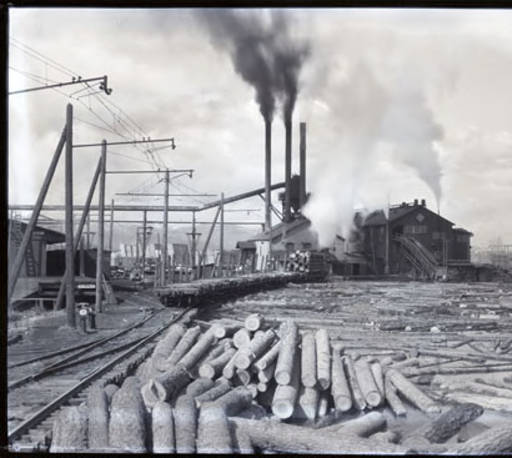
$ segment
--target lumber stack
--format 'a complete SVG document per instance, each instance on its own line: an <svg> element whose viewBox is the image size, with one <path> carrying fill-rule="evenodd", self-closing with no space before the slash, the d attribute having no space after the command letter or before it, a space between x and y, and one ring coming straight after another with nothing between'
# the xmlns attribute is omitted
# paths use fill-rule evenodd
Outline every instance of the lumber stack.
<svg viewBox="0 0 512 458"><path fill-rule="evenodd" d="M306 250L298 250L289 254L288 254L285 265L285 270L288 272L298 272L310 274L310 278L321 278L328 274L328 266L326 257L323 253Z"/></svg>
<svg viewBox="0 0 512 458"><path fill-rule="evenodd" d="M96 385L90 389L85 414L68 410L56 420L53 450L71 450L86 442L91 451L104 452L205 453L249 453L257 451L340 453L406 453L410 451L451 451L445 442L482 413L481 407L471 404L448 413L442 412L438 403L402 373L399 362L374 359L347 353L323 328L315 332L299 329L293 320L282 321L278 327L259 314L252 314L236 328L215 320L206 326L191 322L188 327L173 324L155 347L150 357L119 385ZM422 411L433 420L424 429L399 440L392 431L386 431L387 421L380 411L387 407L398 416L405 416L410 408ZM67 422L79 425L79 438L69 437L65 434ZM509 445L503 428L493 433L505 447ZM472 447L476 449L482 445L477 441Z"/></svg>

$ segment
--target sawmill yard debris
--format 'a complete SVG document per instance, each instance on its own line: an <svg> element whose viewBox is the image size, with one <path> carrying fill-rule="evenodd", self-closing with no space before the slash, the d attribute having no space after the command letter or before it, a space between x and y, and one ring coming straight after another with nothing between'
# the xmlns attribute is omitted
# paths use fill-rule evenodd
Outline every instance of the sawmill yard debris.
<svg viewBox="0 0 512 458"><path fill-rule="evenodd" d="M253 293L215 307L201 307L195 321L173 324L157 343L150 357L118 385L96 386L83 404L62 409L55 421L50 451L75 451L185 453L307 452L312 453L392 453L502 454L512 452L512 286L508 284L353 282L333 279L327 283L290 283L288 287Z"/></svg>

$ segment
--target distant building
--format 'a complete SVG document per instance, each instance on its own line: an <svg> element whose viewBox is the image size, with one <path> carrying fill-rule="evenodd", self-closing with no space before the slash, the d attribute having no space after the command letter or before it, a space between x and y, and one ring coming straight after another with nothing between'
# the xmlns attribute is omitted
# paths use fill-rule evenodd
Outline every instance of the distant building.
<svg viewBox="0 0 512 458"><path fill-rule="evenodd" d="M420 201L416 200L412 203L404 203L390 207L388 219L383 210L372 212L363 219L360 228L362 236L362 251L373 273L378 274L390 273L395 274L412 273L416 276L432 278L446 276L450 267L462 267L471 265L470 239L473 234L466 230L459 228L454 228L454 223L427 208L425 200Z"/></svg>

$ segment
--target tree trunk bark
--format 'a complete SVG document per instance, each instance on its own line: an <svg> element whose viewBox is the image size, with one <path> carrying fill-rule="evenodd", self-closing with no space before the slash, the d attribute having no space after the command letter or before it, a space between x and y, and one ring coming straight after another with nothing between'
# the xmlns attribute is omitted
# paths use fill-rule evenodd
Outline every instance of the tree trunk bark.
<svg viewBox="0 0 512 458"><path fill-rule="evenodd" d="M225 366L229 362L236 352L237 351L233 348L225 351L219 356L203 364L199 368L199 376L204 378L213 379L220 374Z"/></svg>
<svg viewBox="0 0 512 458"><path fill-rule="evenodd" d="M313 387L309 387L301 386L300 388L298 401L296 405L296 416L300 418L304 418L315 421L316 417L319 398L319 393L317 389Z"/></svg>
<svg viewBox="0 0 512 458"><path fill-rule="evenodd" d="M385 378L384 382L385 392L385 396L388 403L391 409L396 416L405 416L407 413L407 411L400 398L399 398L395 387L389 379Z"/></svg>
<svg viewBox="0 0 512 458"><path fill-rule="evenodd" d="M201 331L199 326L195 326L188 329L182 337L167 359L165 368L171 368L178 363L178 362L187 352L194 344Z"/></svg>
<svg viewBox="0 0 512 458"><path fill-rule="evenodd" d="M274 332L271 329L261 334L256 333L255 336L247 347L241 347L235 360L235 366L240 369L248 369L252 363L270 347L275 336Z"/></svg>
<svg viewBox="0 0 512 458"><path fill-rule="evenodd" d="M231 416L236 415L240 412L247 408L251 405L253 398L253 394L249 388L241 386L233 389L224 394L214 401L213 402L217 405L223 408L227 416Z"/></svg>
<svg viewBox="0 0 512 458"><path fill-rule="evenodd" d="M375 361L370 364L370 368L376 385L378 389L381 396L381 404L385 396L384 383L383 373L381 364L377 361Z"/></svg>
<svg viewBox="0 0 512 458"><path fill-rule="evenodd" d="M298 336L298 330L296 325L292 320L288 320L281 325L280 330L281 343L275 373L275 380L280 385L287 385L291 382L293 374L293 368L297 346Z"/></svg>
<svg viewBox="0 0 512 458"><path fill-rule="evenodd" d="M254 454L254 449L251 442L248 434L244 430L239 428L235 423L228 419L228 423L230 428L231 436L234 452L238 454Z"/></svg>
<svg viewBox="0 0 512 458"><path fill-rule="evenodd" d="M387 453L394 454L405 454L408 449L392 444L380 442L370 439L363 440L359 437L352 434L342 435L335 433L323 433L319 430L268 420L250 420L235 417L231 420L249 435L252 444L260 449L292 453L320 453L343 454L351 453L356 454L366 453L373 454Z"/></svg>
<svg viewBox="0 0 512 458"><path fill-rule="evenodd" d="M232 454L233 450L230 431L226 413L222 407L213 403L205 403L200 410L198 425L197 446L197 452L208 454L213 453Z"/></svg>
<svg viewBox="0 0 512 458"><path fill-rule="evenodd" d="M343 356L344 366L346 370L347 378L351 387L352 395L353 402L358 410L363 411L367 407L365 399L358 382L357 377L355 370L353 361L350 355Z"/></svg>
<svg viewBox="0 0 512 458"><path fill-rule="evenodd" d="M316 353L317 369L317 377L318 383L323 390L325 390L331 386L331 360L329 338L327 331L324 329L319 329L315 334Z"/></svg>
<svg viewBox="0 0 512 458"><path fill-rule="evenodd" d="M193 397L199 396L201 394L207 391L215 385L214 381L210 379L206 378L198 378L191 383L187 386L184 394Z"/></svg>
<svg viewBox="0 0 512 458"><path fill-rule="evenodd" d="M315 338L312 332L307 332L302 335L301 352L302 357L301 366L302 371L301 374L301 379L303 387L313 388L317 382L317 370L316 351Z"/></svg>
<svg viewBox="0 0 512 458"><path fill-rule="evenodd" d="M216 339L212 332L209 330L202 335L195 344L179 362L179 364L184 366L189 371L199 360L215 343Z"/></svg>
<svg viewBox="0 0 512 458"><path fill-rule="evenodd" d="M335 349L333 349L332 372L332 381L331 392L334 402L336 410L342 412L346 412L350 410L352 406L352 398L350 390L343 366L343 363L341 357Z"/></svg>
<svg viewBox="0 0 512 458"><path fill-rule="evenodd" d="M353 434L362 437L367 437L381 430L385 429L387 422L385 416L381 413L373 410L372 412L351 420L339 424L333 425L320 429L320 431L342 434Z"/></svg>
<svg viewBox="0 0 512 458"><path fill-rule="evenodd" d="M195 443L196 439L197 410L195 402L193 397L186 395L181 395L176 401L174 412L175 435L176 449L176 453L181 454L190 454L195 453L196 449Z"/></svg>
<svg viewBox="0 0 512 458"><path fill-rule="evenodd" d="M169 403L163 402L158 402L154 407L152 411L152 429L153 453L164 453L175 454L174 422L172 409Z"/></svg>
<svg viewBox="0 0 512 458"><path fill-rule="evenodd" d="M250 343L251 339L250 332L245 328L240 328L233 336L233 343L235 347L239 349L246 346Z"/></svg>
<svg viewBox="0 0 512 458"><path fill-rule="evenodd" d="M279 341L269 350L258 360L253 364L257 369L261 371L265 369L270 365L277 361L278 356L280 347L280 343Z"/></svg>
<svg viewBox="0 0 512 458"><path fill-rule="evenodd" d="M140 391L140 381L134 377L128 377L124 382L122 386L115 394L112 400L109 428L109 445L115 448L134 453L142 453L146 451L146 438L147 434L146 427L146 413L143 400Z"/></svg>
<svg viewBox="0 0 512 458"><path fill-rule="evenodd" d="M86 449L88 432L87 429L87 415L83 408L74 406L64 407L58 414L53 424L53 428L52 439L50 449L50 453L62 453L79 452Z"/></svg>
<svg viewBox="0 0 512 458"><path fill-rule="evenodd" d="M186 331L186 327L179 323L178 323L171 326L163 339L162 338L156 346L151 359L154 367L158 370L163 371L167 365L166 360L170 355Z"/></svg>
<svg viewBox="0 0 512 458"><path fill-rule="evenodd" d="M150 379L141 389L141 393L145 404L148 409L152 409L157 401L169 401L172 395L187 385L191 380L191 379L187 370L183 365L179 364L167 372L163 373L155 378Z"/></svg>
<svg viewBox="0 0 512 458"><path fill-rule="evenodd" d="M203 403L209 402L215 400L226 393L232 389L228 381L220 381L220 382L216 382L215 386L195 398L196 405L199 409Z"/></svg>
<svg viewBox="0 0 512 458"><path fill-rule="evenodd" d="M104 448L108 447L108 424L109 420L108 405L108 399L104 389L100 385L95 384L88 393L87 405L88 411L88 440L89 448Z"/></svg>
<svg viewBox="0 0 512 458"><path fill-rule="evenodd" d="M107 397L107 403L110 405L112 398L115 393L119 388L117 385L113 384L108 384L103 388Z"/></svg>
<svg viewBox="0 0 512 458"><path fill-rule="evenodd" d="M382 398L376 384L371 370L369 365L365 359L359 359L354 365L358 382L366 402L369 406L373 407L377 407L381 402Z"/></svg>
<svg viewBox="0 0 512 458"><path fill-rule="evenodd" d="M492 428L476 436L462 444L451 447L448 451L450 454L465 455L476 455L483 454L487 455L508 453L512 453L512 422L509 422L504 425Z"/></svg>
<svg viewBox="0 0 512 458"><path fill-rule="evenodd" d="M272 403L272 411L278 418L285 419L289 418L293 415L295 408L295 404L298 396L300 380L300 356L296 354L294 364L292 364L293 370L290 384L286 385L277 385Z"/></svg>
<svg viewBox="0 0 512 458"><path fill-rule="evenodd" d="M386 373L386 376L401 393L406 398L419 409L426 413L436 413L440 412L440 408L436 405L435 401L432 400L399 372L393 369L389 369Z"/></svg>
<svg viewBox="0 0 512 458"><path fill-rule="evenodd" d="M258 371L258 380L261 382L265 383L269 383L272 379L274 375L275 371L276 364L275 362L263 369L262 371Z"/></svg>

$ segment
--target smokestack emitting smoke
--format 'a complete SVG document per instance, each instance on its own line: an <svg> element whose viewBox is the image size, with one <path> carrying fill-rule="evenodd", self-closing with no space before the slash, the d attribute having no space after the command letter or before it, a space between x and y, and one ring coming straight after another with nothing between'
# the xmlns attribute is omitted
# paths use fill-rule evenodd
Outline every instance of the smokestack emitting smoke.
<svg viewBox="0 0 512 458"><path fill-rule="evenodd" d="M292 149L292 125L291 120L285 120L285 186L284 214L283 218L285 222L289 222L291 218L291 171Z"/></svg>
<svg viewBox="0 0 512 458"><path fill-rule="evenodd" d="M270 197L271 189L270 191L271 183L271 120L265 120L265 230L269 231L271 228L271 214L270 203L271 195Z"/></svg>
<svg viewBox="0 0 512 458"><path fill-rule="evenodd" d="M309 54L309 44L292 37L289 18L284 11L271 11L266 22L264 12L258 11L211 10L202 10L198 14L201 21L205 24L214 45L230 54L236 72L246 81L253 86L256 92L256 99L265 122L265 175L266 225L270 225L267 219L267 209L270 205L270 163L271 159L270 132L277 97L282 104L284 125L286 129L285 164L285 219L289 221L290 213L291 146L291 128L292 116L299 90L298 85L300 71L305 60Z"/></svg>
<svg viewBox="0 0 512 458"><path fill-rule="evenodd" d="M304 206L306 199L306 123L301 121L300 126L300 142L299 146L300 156L300 190L299 194L300 198L300 209Z"/></svg>

